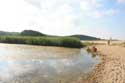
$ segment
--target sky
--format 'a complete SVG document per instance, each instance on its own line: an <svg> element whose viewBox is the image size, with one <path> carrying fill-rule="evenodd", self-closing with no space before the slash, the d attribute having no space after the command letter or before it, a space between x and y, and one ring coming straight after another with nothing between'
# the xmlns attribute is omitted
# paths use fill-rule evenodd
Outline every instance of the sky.
<svg viewBox="0 0 125 83"><path fill-rule="evenodd" d="M12 31L21 32L21 31L26 29L30 29L42 32L43 33L53 35L58 35L62 36L65 35L80 34L93 36L101 38L107 38L107 39L111 37L114 39L124 39L125 41L125 0L0 0L0 30L5 31Z"/></svg>

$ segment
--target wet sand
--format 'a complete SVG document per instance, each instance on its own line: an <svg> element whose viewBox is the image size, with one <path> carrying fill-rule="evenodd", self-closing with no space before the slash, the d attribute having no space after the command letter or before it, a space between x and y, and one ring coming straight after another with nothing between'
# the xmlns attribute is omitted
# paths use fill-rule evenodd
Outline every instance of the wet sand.
<svg viewBox="0 0 125 83"><path fill-rule="evenodd" d="M102 58L102 62L96 66L95 70L92 73L87 80L85 80L82 82L80 83L125 83L125 47L119 46L115 46L111 45L113 46L103 45L98 45L96 46L99 52L98 52L100 57Z"/></svg>

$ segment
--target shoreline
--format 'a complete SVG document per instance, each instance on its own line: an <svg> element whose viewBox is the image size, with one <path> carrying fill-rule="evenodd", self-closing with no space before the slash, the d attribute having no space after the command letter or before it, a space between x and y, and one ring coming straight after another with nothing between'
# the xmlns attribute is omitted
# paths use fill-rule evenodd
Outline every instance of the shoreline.
<svg viewBox="0 0 125 83"><path fill-rule="evenodd" d="M84 81L80 83L125 83L125 55L124 57L125 53L125 48L120 46L116 46L100 45L96 45L96 46L98 50L98 54L100 55L98 55L101 59L102 60L101 63L96 66L95 67L91 74L90 74L86 80L82 80Z"/></svg>

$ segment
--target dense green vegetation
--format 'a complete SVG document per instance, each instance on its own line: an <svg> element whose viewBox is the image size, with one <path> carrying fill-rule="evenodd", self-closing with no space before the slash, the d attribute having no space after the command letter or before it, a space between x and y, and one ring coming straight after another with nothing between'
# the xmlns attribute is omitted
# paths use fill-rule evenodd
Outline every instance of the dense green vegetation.
<svg viewBox="0 0 125 83"><path fill-rule="evenodd" d="M21 32L20 35L25 36L45 36L45 35L37 31L31 30L25 30Z"/></svg>
<svg viewBox="0 0 125 83"><path fill-rule="evenodd" d="M96 44L92 42L91 42L83 42L82 44L85 46L91 46Z"/></svg>
<svg viewBox="0 0 125 83"><path fill-rule="evenodd" d="M65 37L58 36L46 35L40 32L32 30L25 30L19 33L20 32L10 32L0 31L0 43L7 43L20 44L24 44L37 45L52 46L61 46L66 47L79 48L83 46L93 45L91 44L93 43L86 43L88 42L81 43L80 40L101 40L98 38L89 36L81 35L63 36Z"/></svg>
<svg viewBox="0 0 125 83"><path fill-rule="evenodd" d="M23 44L36 45L51 46L61 46L65 47L78 48L82 47L82 42L81 44L80 39L71 37L45 37L47 36L43 37L39 37L27 36L0 36L0 43L6 43L19 44Z"/></svg>

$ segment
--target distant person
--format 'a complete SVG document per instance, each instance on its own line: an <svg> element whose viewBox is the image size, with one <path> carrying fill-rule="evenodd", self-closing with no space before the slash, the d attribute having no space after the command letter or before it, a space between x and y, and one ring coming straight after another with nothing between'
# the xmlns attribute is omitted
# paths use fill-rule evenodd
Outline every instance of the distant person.
<svg viewBox="0 0 125 83"><path fill-rule="evenodd" d="M109 41L108 39L107 44L110 45L110 40Z"/></svg>
<svg viewBox="0 0 125 83"><path fill-rule="evenodd" d="M111 43L112 38L110 38L107 42L108 45L112 44Z"/></svg>

